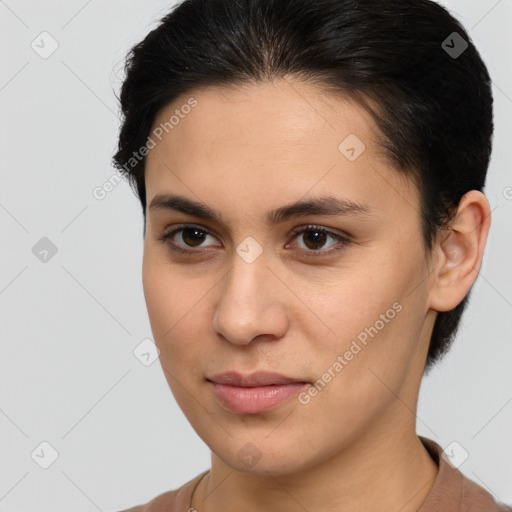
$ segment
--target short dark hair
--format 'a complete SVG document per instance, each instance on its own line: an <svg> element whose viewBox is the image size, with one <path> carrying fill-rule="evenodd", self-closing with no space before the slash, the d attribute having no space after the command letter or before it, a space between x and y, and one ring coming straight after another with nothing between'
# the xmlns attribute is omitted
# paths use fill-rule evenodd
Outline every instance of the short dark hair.
<svg viewBox="0 0 512 512"><path fill-rule="evenodd" d="M414 181L420 193L422 230L427 254L431 252L436 235L449 224L462 197L468 190L483 190L492 147L493 103L489 74L479 54L462 25L444 8L431 0L184 0L177 4L143 40L132 48L126 56L125 75L119 100L124 115L113 165L126 177L141 201L146 231L145 158L133 158L134 153L145 145L157 113L180 95L208 86L241 86L291 76L354 99L371 114L379 129L379 147L395 168ZM469 293L452 311L438 313L432 333L425 369L429 370L448 350L453 341L469 297Z"/></svg>

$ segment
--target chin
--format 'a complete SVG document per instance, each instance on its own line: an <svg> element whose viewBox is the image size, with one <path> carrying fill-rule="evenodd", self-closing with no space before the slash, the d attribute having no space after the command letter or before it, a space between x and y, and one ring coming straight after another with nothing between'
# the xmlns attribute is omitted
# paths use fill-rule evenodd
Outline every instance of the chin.
<svg viewBox="0 0 512 512"><path fill-rule="evenodd" d="M308 466L306 455L303 450L296 450L297 445L288 437L290 444L286 445L276 436L274 440L268 439L268 430L261 437L245 435L237 436L226 440L226 444L209 443L209 445L214 457L221 459L224 464L237 472L268 477L269 473L274 476L290 474L301 470L302 466Z"/></svg>

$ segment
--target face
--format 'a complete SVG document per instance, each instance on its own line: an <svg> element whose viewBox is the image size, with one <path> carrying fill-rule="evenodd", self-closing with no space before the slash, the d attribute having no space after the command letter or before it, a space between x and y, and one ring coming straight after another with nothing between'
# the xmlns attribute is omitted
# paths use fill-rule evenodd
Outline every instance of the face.
<svg viewBox="0 0 512 512"><path fill-rule="evenodd" d="M144 244L143 285L151 325L164 373L176 400L197 433L222 462L240 471L280 474L304 470L360 443L381 442L414 427L414 409L434 318L428 306L429 274L420 228L419 195L414 185L392 168L378 149L376 126L364 109L346 99L326 94L312 84L283 80L235 89L209 87L184 96L160 112L153 126L156 143L146 160L147 227ZM278 403L263 400L226 405L208 379L227 370L249 375L257 371L275 372L306 383L279 389L292 394ZM216 215L205 216L165 197L173 195L201 205ZM285 208L297 202L310 204L298 208Z"/></svg>

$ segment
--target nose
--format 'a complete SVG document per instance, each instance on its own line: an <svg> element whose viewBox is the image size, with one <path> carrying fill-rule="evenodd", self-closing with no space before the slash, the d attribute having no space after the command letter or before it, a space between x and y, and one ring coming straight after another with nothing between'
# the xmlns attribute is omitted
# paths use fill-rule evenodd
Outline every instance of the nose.
<svg viewBox="0 0 512 512"><path fill-rule="evenodd" d="M286 288L267 266L266 260L262 254L253 263L248 263L235 253L231 270L226 275L222 285L219 289L219 298L213 319L213 330L231 343L242 345L248 344L256 337L282 338L287 331L289 322L285 307L286 293Z"/></svg>

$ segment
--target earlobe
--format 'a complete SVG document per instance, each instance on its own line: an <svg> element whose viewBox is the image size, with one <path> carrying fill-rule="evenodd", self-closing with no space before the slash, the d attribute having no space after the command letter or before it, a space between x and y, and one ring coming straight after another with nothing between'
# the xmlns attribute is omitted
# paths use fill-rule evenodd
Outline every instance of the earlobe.
<svg viewBox="0 0 512 512"><path fill-rule="evenodd" d="M477 276L479 271L490 225L490 208L487 200L481 192L473 190L465 194L459 203L457 211L447 231L440 236L436 248L440 256L437 261L437 268L434 272L434 277L430 294L430 307L436 311L449 311L453 309L462 301L469 291Z"/></svg>

